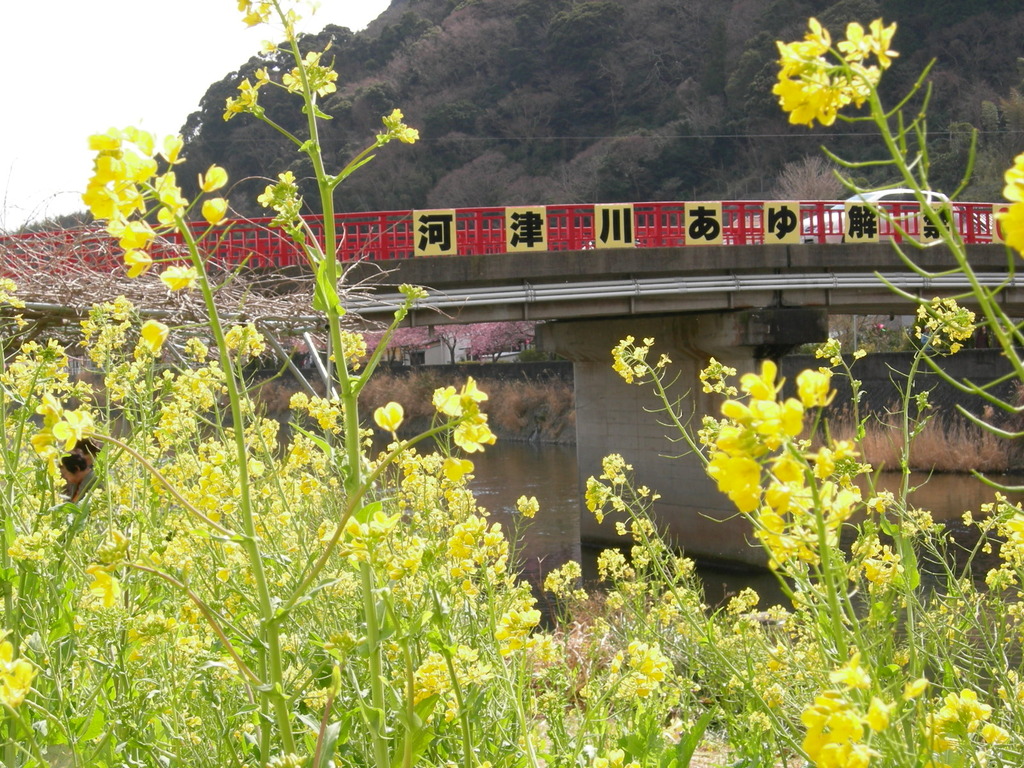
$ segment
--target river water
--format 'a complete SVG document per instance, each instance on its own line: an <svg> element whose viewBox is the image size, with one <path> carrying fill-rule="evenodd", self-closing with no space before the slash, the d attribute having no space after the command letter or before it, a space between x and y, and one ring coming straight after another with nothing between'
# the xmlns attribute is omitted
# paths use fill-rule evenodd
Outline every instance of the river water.
<svg viewBox="0 0 1024 768"><path fill-rule="evenodd" d="M597 579L594 564L597 552L580 547L579 530L582 496L577 487L577 467L575 446L542 445L500 441L483 453L474 455L475 477L471 485L479 503L511 534L520 532L521 550L520 555L524 576L537 587L547 573L571 558L583 563L585 582ZM910 496L911 504L931 511L934 519L946 523L953 531L963 529L960 519L965 509L979 513L982 504L992 501L995 491L970 476L946 474L932 476L914 475L911 482L922 486ZM714 606L748 585L762 594L762 607L785 601L775 579L770 573L748 569L732 571L699 566L698 571L704 584L707 604ZM533 520L525 520L515 513L517 499L523 495L537 497L541 509ZM880 489L897 490L899 485L898 475L880 475ZM1024 485L1024 477L999 478L1007 485Z"/></svg>

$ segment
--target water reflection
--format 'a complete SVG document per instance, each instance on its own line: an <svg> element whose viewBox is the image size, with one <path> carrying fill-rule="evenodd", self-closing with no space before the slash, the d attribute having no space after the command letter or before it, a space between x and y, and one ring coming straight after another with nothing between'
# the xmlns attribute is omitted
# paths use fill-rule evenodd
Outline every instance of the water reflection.
<svg viewBox="0 0 1024 768"><path fill-rule="evenodd" d="M475 478L470 487L483 507L510 532L521 531L521 556L524 575L534 586L538 597L545 601L538 589L547 573L571 559L582 563L585 583L597 583L596 561L599 549L580 545L579 518L582 502L578 486L575 446L543 445L500 442L483 453L474 455ZM706 602L714 607L747 586L757 590L766 606L785 601L778 583L771 573L749 569L729 569L698 566L698 573L704 586ZM516 512L516 501L521 495L536 496L541 510L533 520L523 520Z"/></svg>
<svg viewBox="0 0 1024 768"><path fill-rule="evenodd" d="M581 561L586 581L596 581L595 564L598 550L580 546L579 519L582 501L577 485L576 453L574 446L536 445L500 441L482 454L474 454L475 478L471 486L480 504L511 533L521 529L521 557L525 576L535 587L541 584L546 574L571 559ZM982 504L993 501L996 491L970 476L913 474L910 486L921 485L910 497L910 504L930 511L937 522L945 522L958 538L967 532L959 520L966 509L979 514ZM709 605L717 605L745 587L752 587L762 595L762 607L786 602L777 582L771 573L748 570L726 570L701 566L699 570ZM523 495L537 497L541 509L534 520L524 520L515 512L517 499ZM879 476L878 490L898 491L900 479L895 473ZM1024 485L1024 477L1009 476L1000 478L1005 485ZM1010 494L1011 500L1024 500L1024 493Z"/></svg>
<svg viewBox="0 0 1024 768"><path fill-rule="evenodd" d="M522 532L520 557L526 577L535 585L541 584L547 573L570 560L580 560L579 508L580 496L577 490L575 446L523 444L504 441L489 447L484 453L474 455L475 477L470 486L480 504L510 533ZM533 520L523 519L516 511L516 501L523 495L537 497L541 510Z"/></svg>

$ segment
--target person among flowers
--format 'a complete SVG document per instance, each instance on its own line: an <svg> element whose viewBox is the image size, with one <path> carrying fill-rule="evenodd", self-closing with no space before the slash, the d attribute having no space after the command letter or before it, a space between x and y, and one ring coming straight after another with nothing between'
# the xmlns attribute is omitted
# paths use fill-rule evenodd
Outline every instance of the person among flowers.
<svg viewBox="0 0 1024 768"><path fill-rule="evenodd" d="M95 482L94 465L95 457L99 451L99 447L93 442L87 439L77 440L72 450L61 458L59 466L60 473L65 483L64 494L69 501L76 502L80 500L84 494Z"/></svg>

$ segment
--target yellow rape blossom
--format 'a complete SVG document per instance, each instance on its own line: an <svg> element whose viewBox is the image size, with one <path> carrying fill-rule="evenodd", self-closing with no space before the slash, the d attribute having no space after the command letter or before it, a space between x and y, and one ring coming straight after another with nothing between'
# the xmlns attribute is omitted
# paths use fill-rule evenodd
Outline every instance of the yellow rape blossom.
<svg viewBox="0 0 1024 768"><path fill-rule="evenodd" d="M290 93L301 93L303 89L302 71L304 70L306 81L311 92L321 96L325 96L336 91L337 72L319 63L323 52L308 51L304 57L301 69L297 67L282 76L282 84ZM264 69L261 80L266 78L266 74ZM401 112L396 110L401 120Z"/></svg>
<svg viewBox="0 0 1024 768"><path fill-rule="evenodd" d="M153 261L150 255L146 251L137 249L130 249L125 252L124 256L124 260L128 270L127 274L129 278L135 278L146 272L152 265Z"/></svg>
<svg viewBox="0 0 1024 768"><path fill-rule="evenodd" d="M393 434L396 433L404 418L404 410L400 403L394 402L389 402L385 406L379 407L374 411L374 419L376 423L380 428Z"/></svg>
<svg viewBox="0 0 1024 768"><path fill-rule="evenodd" d="M452 482L458 483L464 476L474 471L474 465L472 461L465 459L461 459L454 457L446 457L442 466L442 470L445 476Z"/></svg>
<svg viewBox="0 0 1024 768"><path fill-rule="evenodd" d="M516 509L523 517L533 519L540 508L538 500L535 496L527 497L524 495L519 497L516 503Z"/></svg>
<svg viewBox="0 0 1024 768"><path fill-rule="evenodd" d="M92 416L85 408L75 410L62 410L58 419L49 426L48 430L55 440L64 444L64 450L69 451L73 448L77 442L86 438L93 433L95 426Z"/></svg>
<svg viewBox="0 0 1024 768"><path fill-rule="evenodd" d="M539 624L541 617L540 611L532 608L514 608L505 612L498 621L494 638L500 642L500 652L503 657L509 656L516 651L531 647L533 643L530 637L532 630Z"/></svg>
<svg viewBox="0 0 1024 768"><path fill-rule="evenodd" d="M395 109L388 115L383 116L382 121L386 129L384 133L377 135L377 145L380 146L387 143L393 139L396 139L403 143L413 144L419 139L419 133L417 129L411 128L404 123L404 115L400 109Z"/></svg>
<svg viewBox="0 0 1024 768"><path fill-rule="evenodd" d="M211 165L205 174L199 174L198 179L198 184L201 190L205 193L209 193L217 190L225 186L228 180L228 175L225 169L216 165Z"/></svg>
<svg viewBox="0 0 1024 768"><path fill-rule="evenodd" d="M490 430L486 422L487 418L483 413L460 423L455 429L453 436L454 443L468 453L483 451L485 445L493 445L496 441L496 437Z"/></svg>
<svg viewBox="0 0 1024 768"><path fill-rule="evenodd" d="M120 585L117 579L104 567L100 565L90 565L85 572L92 576L93 580L89 587L89 593L101 605L106 608L112 607L121 593Z"/></svg>
<svg viewBox="0 0 1024 768"><path fill-rule="evenodd" d="M1003 191L1004 197L1012 203L1007 210L996 214L1002 229L1004 242L1009 246L1024 255L1024 152L1014 157L1014 164L1004 174L1005 185Z"/></svg>
<svg viewBox="0 0 1024 768"><path fill-rule="evenodd" d="M217 225L224 219L227 211L228 204L226 199L222 198L212 198L204 201L201 210L204 219L211 225Z"/></svg>
<svg viewBox="0 0 1024 768"><path fill-rule="evenodd" d="M861 106L869 97L880 78L881 71L888 68L896 54L889 47L896 28L895 24L884 27L880 19L871 22L868 34L856 21L847 26L847 39L837 43L837 52L831 48L831 37L816 19L811 18L804 40L791 43L776 42L780 56L778 80L773 89L783 110L788 113L791 123L812 126L815 121L827 126L833 124L840 110L850 104ZM871 55L875 57L878 65L865 63Z"/></svg>
<svg viewBox="0 0 1024 768"><path fill-rule="evenodd" d="M830 391L831 371L817 371L808 369L801 372L797 377L798 396L805 408L820 407L825 407L830 404L835 394L834 390Z"/></svg>
<svg viewBox="0 0 1024 768"><path fill-rule="evenodd" d="M864 689L869 687L871 683L871 679L867 672L860 667L860 652L855 652L846 664L830 674L830 680L834 683L838 683L849 689Z"/></svg>
<svg viewBox="0 0 1024 768"><path fill-rule="evenodd" d="M911 700L921 695L930 684L928 679L923 677L907 683L904 687L902 696L905 701Z"/></svg>
<svg viewBox="0 0 1024 768"><path fill-rule="evenodd" d="M976 329L974 312L959 305L955 299L934 297L930 302L918 305L915 323L915 335L929 350L942 354L954 354L962 348L962 343L972 337Z"/></svg>
<svg viewBox="0 0 1024 768"><path fill-rule="evenodd" d="M150 319L145 322L140 330L140 344L154 356L158 355L169 334L169 328L164 324L158 321Z"/></svg>
<svg viewBox="0 0 1024 768"><path fill-rule="evenodd" d="M194 267L170 266L159 277L169 290L176 291L191 288L198 278L198 273Z"/></svg>
<svg viewBox="0 0 1024 768"><path fill-rule="evenodd" d="M613 675L620 676L616 682L616 698L630 699L634 697L645 698L657 690L671 672L671 662L660 650L658 644L650 644L634 640L630 642L625 653L620 651L613 659L609 669Z"/></svg>
<svg viewBox="0 0 1024 768"><path fill-rule="evenodd" d="M16 708L22 703L31 690L33 680L36 673L35 667L24 658L14 659L14 648L10 641L4 640L0 644L0 703L11 708Z"/></svg>

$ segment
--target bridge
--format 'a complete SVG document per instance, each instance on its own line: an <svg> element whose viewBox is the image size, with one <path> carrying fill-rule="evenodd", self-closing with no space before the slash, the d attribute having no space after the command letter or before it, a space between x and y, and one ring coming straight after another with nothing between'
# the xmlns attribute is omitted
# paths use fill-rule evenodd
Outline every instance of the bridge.
<svg viewBox="0 0 1024 768"><path fill-rule="evenodd" d="M967 285L958 275L924 277L909 270L891 244L906 243L918 265L938 275L954 264L915 203L882 203L883 217L867 206L833 201L737 201L415 211L341 215L337 219L346 284L361 286L347 301L348 309L367 319L385 320L403 299L395 287L402 283L429 286L429 298L406 319L412 325L519 320L544 321L539 338L543 347L574 361L580 487L608 452L620 452L636 469L636 481L661 493L655 512L660 523L694 556L727 563L764 565L763 552L749 545L750 530L693 459L665 457L676 451L654 416L648 389L625 384L611 369L610 349L627 335L656 338L656 349L670 356L678 373L684 413L718 413L718 400L700 392L698 374L711 356L744 372L801 344L827 339L829 314L910 313L910 305L877 277L924 299L965 293ZM1024 315L1024 295L993 216L1002 206L986 203L952 203L942 215L955 225L982 283L1001 287L1000 298L1011 315ZM227 265L245 263L262 270L293 270L303 263L303 255L263 220L232 223L219 238L210 258ZM598 527L586 512L580 516L582 542L617 544L611 523ZM1 242L7 249L37 246L42 234ZM322 236L322 220L309 220L313 235ZM111 266L109 247L95 258ZM174 249L173 238L161 247Z"/></svg>

